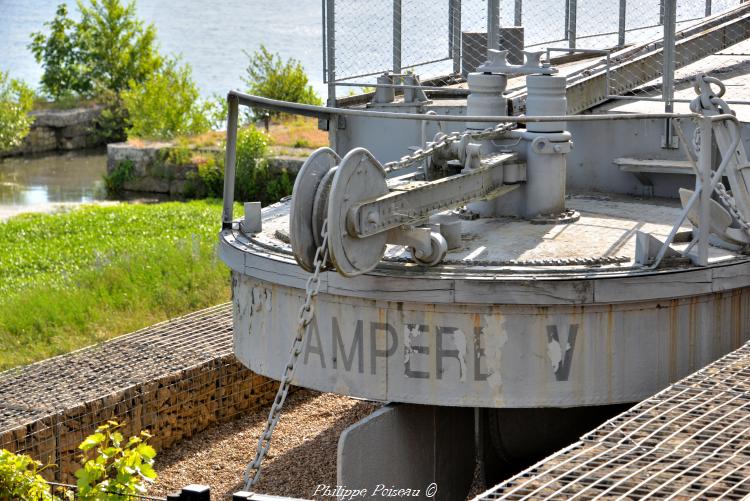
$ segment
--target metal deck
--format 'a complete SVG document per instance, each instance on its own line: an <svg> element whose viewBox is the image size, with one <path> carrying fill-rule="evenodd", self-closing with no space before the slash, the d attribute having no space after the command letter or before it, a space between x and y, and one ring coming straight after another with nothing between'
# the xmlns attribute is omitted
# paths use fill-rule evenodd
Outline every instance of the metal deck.
<svg viewBox="0 0 750 501"><path fill-rule="evenodd" d="M584 436L576 443L501 484L478 496L477 500L571 499L743 499L750 494L750 342L742 347L644 401Z"/></svg>

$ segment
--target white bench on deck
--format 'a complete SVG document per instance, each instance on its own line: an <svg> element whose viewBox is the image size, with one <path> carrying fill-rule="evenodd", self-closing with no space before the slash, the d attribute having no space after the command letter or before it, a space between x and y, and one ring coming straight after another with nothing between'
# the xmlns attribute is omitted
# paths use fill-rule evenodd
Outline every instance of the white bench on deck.
<svg viewBox="0 0 750 501"><path fill-rule="evenodd" d="M695 175L690 162L685 160L646 159L626 158L622 157L613 159L614 164L618 165L621 171L633 173L643 187L644 195L650 196L653 195L653 185L647 174L664 174Z"/></svg>

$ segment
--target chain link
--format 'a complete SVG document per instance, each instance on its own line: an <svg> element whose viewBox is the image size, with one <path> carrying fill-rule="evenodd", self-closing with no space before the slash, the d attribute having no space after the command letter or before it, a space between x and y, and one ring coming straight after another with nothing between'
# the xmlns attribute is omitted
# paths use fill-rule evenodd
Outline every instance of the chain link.
<svg viewBox="0 0 750 501"><path fill-rule="evenodd" d="M321 233L323 241L316 251L314 259L314 271L307 281L306 286L306 294L304 304L300 307L297 331L290 349L290 355L281 378L279 387L269 413L265 428L258 441L255 458L248 464L244 473L244 490L248 491L260 480L262 463L271 445L272 434L281 417L281 411L289 390L295 369L296 363L302 350L302 345L306 332L314 317L314 299L318 295L320 287L320 275L323 270L328 259L328 242L327 219L323 224Z"/></svg>
<svg viewBox="0 0 750 501"><path fill-rule="evenodd" d="M409 155L404 156L399 160L386 163L383 166L386 172L391 172L407 168L431 156L434 152L447 147L453 143L458 142L465 138L480 140L484 140L499 139L506 136L508 132L514 128L516 124L510 123L502 123L495 126L476 131L455 132L445 135L438 142L428 142L425 148L421 148Z"/></svg>

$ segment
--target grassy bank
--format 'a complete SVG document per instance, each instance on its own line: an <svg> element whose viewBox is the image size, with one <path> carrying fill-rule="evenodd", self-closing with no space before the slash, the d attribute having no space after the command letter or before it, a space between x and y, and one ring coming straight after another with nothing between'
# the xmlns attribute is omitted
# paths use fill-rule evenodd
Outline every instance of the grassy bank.
<svg viewBox="0 0 750 501"><path fill-rule="evenodd" d="M156 205L122 205L107 207L89 206L63 214L27 214L0 224L0 369L5 369L76 349L153 323L227 300L229 296L229 273L214 253L221 209L219 202L194 201L187 203L168 203Z"/></svg>

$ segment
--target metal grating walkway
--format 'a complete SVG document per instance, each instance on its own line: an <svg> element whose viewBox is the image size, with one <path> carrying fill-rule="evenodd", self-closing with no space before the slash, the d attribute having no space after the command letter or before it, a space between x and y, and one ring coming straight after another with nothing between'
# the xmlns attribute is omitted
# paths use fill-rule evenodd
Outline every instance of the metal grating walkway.
<svg viewBox="0 0 750 501"><path fill-rule="evenodd" d="M619 415L583 437L580 441L562 450L525 471L478 496L478 500L601 499L743 499L750 494L750 342L744 346Z"/></svg>

